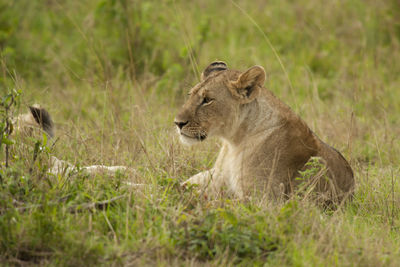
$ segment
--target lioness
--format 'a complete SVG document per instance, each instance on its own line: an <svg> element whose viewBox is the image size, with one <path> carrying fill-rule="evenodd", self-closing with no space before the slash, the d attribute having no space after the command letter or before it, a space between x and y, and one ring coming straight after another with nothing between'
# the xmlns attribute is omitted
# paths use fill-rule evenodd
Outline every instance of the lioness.
<svg viewBox="0 0 400 267"><path fill-rule="evenodd" d="M340 201L353 194L354 184L353 172L349 164L338 151L321 141L299 117L285 104L273 95L273 93L263 87L266 77L264 69L260 66L254 66L244 72L229 69L224 62L217 61L212 63L203 71L201 81L190 90L188 99L176 117L175 122L182 142L186 144L193 144L206 139L211 136L216 136L221 139L223 144L216 161L214 168L197 174L193 176L183 184L198 184L212 193L218 193L223 188L235 196L241 198L249 195L253 192L260 192L264 195L274 199L287 196L298 188L300 184L304 186L304 181L296 178L301 177L300 172L310 168L307 162L317 157L322 173L317 181L310 183L313 192L323 196L326 201Z"/></svg>

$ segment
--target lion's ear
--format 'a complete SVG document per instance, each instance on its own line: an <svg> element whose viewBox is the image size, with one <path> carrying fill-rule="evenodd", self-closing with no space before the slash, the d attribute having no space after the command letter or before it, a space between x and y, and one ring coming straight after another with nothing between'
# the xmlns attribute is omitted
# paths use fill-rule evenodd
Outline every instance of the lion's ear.
<svg viewBox="0 0 400 267"><path fill-rule="evenodd" d="M35 120L40 126L50 137L54 137L54 124L50 115L47 110L44 109L37 105L32 105L34 106L29 106L30 111L32 115Z"/></svg>
<svg viewBox="0 0 400 267"><path fill-rule="evenodd" d="M217 72L225 70L229 69L228 68L226 63L222 61L215 61L208 65L202 73L201 75L201 79L202 81L206 79L211 73Z"/></svg>
<svg viewBox="0 0 400 267"><path fill-rule="evenodd" d="M260 66L254 66L249 69L240 75L237 80L231 83L231 91L233 95L239 98L242 103L248 103L254 100L259 94L264 83L266 78L266 74L264 68Z"/></svg>

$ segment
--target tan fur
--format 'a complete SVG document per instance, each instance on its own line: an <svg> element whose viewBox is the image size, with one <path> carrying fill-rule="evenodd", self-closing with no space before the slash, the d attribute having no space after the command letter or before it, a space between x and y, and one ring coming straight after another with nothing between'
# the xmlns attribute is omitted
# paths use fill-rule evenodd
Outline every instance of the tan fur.
<svg viewBox="0 0 400 267"><path fill-rule="evenodd" d="M41 134L42 133L42 129L38 123L36 121L33 116L31 112L27 112L29 113L18 115L13 121L12 119L13 130L11 134L13 135L18 134L24 136L31 136L35 135L34 132L35 131ZM32 106L40 109L40 106L36 104Z"/></svg>
<svg viewBox="0 0 400 267"><path fill-rule="evenodd" d="M175 121L182 142L192 144L205 139L210 136L216 136L220 138L223 144L213 169L197 174L184 183L198 184L208 187L209 192L218 193L224 188L237 197L245 197L257 192L275 199L292 193L301 182L295 178L300 177L299 171L309 168L305 164L313 157L319 157L327 170L325 175L314 185L314 191L325 194L325 199L333 201L340 201L352 194L354 187L353 173L349 164L340 153L320 140L298 116L286 105L278 99L268 90L262 87L265 80L265 70L259 66L253 67L244 72L220 68L222 63L211 63L206 69L207 75L202 74L203 80L190 91L190 96L176 117ZM220 66L213 71L214 64Z"/></svg>

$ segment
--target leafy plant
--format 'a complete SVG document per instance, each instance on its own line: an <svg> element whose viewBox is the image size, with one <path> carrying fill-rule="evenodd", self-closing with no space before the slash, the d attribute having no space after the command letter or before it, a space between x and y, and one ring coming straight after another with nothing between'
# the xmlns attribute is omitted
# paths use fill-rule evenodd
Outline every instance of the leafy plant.
<svg viewBox="0 0 400 267"><path fill-rule="evenodd" d="M1 121L0 122L0 151L4 144L5 148L5 167L7 168L9 165L9 149L13 142L10 138L10 134L12 133L13 129L12 115L14 108L18 105L18 101L20 94L20 92L14 89L10 89L7 94L6 94L1 97L0 110Z"/></svg>

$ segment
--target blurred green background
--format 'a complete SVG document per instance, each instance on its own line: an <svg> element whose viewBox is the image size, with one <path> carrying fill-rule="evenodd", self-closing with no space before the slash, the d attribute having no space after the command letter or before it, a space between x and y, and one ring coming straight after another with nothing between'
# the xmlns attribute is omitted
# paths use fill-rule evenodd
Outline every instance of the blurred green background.
<svg viewBox="0 0 400 267"><path fill-rule="evenodd" d="M377 128L399 125L400 98L399 93L399 67L400 10L398 1L193 1L135 1L121 0L99 1L95 0L75 1L2 1L0 5L0 44L2 73L0 83L2 90L16 86L23 90L25 103L38 102L53 109L63 108L67 95L74 95L73 101L83 101L88 94L102 93L108 88L114 88L113 94L126 95L126 88L121 88L118 82L130 83L133 87L140 83L144 92L159 95L159 101L175 107L181 103L186 91L196 82L202 69L210 62L217 59L226 61L231 68L244 69L256 64L264 66L268 74L266 86L302 115L310 117L310 95L335 110L317 110L313 112L324 112L349 122L353 113L357 129L375 124ZM79 103L89 112L94 103ZM66 110L60 114L60 120L70 119ZM114 97L121 106L125 105L123 98ZM353 132L363 135L371 135L362 130ZM367 159L374 156L370 152L364 151ZM362 136L363 140L374 142L367 136ZM333 133L334 143L346 140L336 140ZM379 124L386 120L386 125Z"/></svg>

